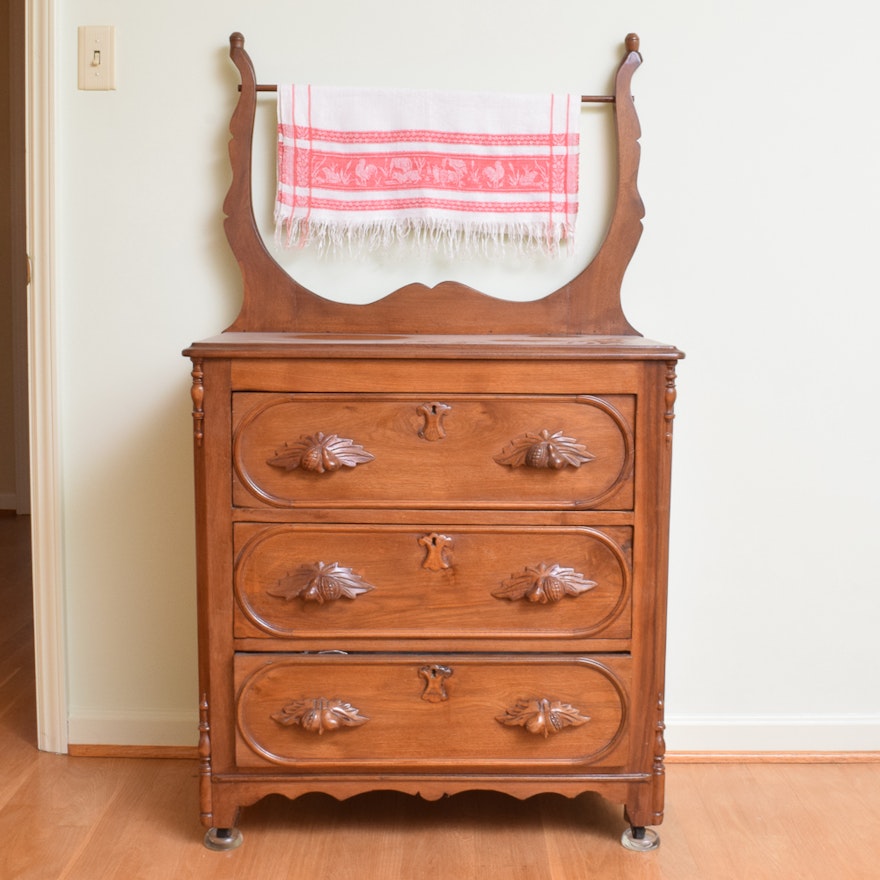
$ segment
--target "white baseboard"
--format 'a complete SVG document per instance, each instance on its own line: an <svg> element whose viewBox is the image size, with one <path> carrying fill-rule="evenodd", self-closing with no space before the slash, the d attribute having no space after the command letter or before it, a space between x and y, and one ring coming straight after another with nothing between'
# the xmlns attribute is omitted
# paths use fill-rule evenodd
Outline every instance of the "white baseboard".
<svg viewBox="0 0 880 880"><path fill-rule="evenodd" d="M667 726L665 738L668 751L749 752L834 751L847 752L880 750L880 715L743 716L668 715L666 721Z"/></svg>
<svg viewBox="0 0 880 880"><path fill-rule="evenodd" d="M68 740L70 745L153 746L168 746L181 747L196 746L198 741L198 720L196 711L188 712L133 712L115 712L91 710L71 713L68 725Z"/></svg>
<svg viewBox="0 0 880 880"><path fill-rule="evenodd" d="M880 715L747 716L672 715L667 717L666 742L669 751L688 752L851 752L880 750ZM197 744L198 737L196 712L118 712L83 710L72 714L69 720L69 742L74 745L146 746L190 747Z"/></svg>

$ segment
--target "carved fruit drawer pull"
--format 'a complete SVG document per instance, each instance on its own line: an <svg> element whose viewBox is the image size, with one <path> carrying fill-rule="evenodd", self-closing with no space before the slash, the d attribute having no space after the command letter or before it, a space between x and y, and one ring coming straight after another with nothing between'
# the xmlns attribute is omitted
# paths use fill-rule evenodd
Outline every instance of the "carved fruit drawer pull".
<svg viewBox="0 0 880 880"><path fill-rule="evenodd" d="M303 566L295 572L289 573L278 581L278 588L268 591L269 595L287 600L291 600L298 597L306 601L314 601L320 604L342 598L351 599L376 588L368 583L352 570L337 563L326 564L320 561L312 565Z"/></svg>
<svg viewBox="0 0 880 880"><path fill-rule="evenodd" d="M580 726L589 721L589 716L585 715L569 704L543 698L519 700L513 708L506 710L506 714L497 717L497 721L507 726L521 726L531 733L542 735L546 738L550 734L555 734L570 726Z"/></svg>
<svg viewBox="0 0 880 880"><path fill-rule="evenodd" d="M444 416L450 411L452 406L439 402L424 403L418 407L418 412L424 419L424 426L419 432L420 438L430 441L437 441L446 437L446 432L443 423Z"/></svg>
<svg viewBox="0 0 880 880"><path fill-rule="evenodd" d="M549 604L557 602L566 596L576 597L595 587L597 582L587 579L580 573L571 568L553 564L540 563L534 566L527 566L521 573L513 575L503 583L501 588L491 594L498 598L513 600L525 599L533 603Z"/></svg>
<svg viewBox="0 0 880 880"><path fill-rule="evenodd" d="M355 727L363 724L370 719L360 714L359 710L348 703L338 699L317 698L295 701L283 707L281 711L271 716L273 720L284 726L300 725L304 730L322 735L326 731L333 731L345 727Z"/></svg>
<svg viewBox="0 0 880 880"><path fill-rule="evenodd" d="M559 431L551 434L549 430L544 429L537 433L526 433L511 441L495 459L497 463L514 467L524 466L538 469L545 468L558 470L569 466L577 468L594 458L583 445L577 442L574 438L566 437Z"/></svg>
<svg viewBox="0 0 880 880"><path fill-rule="evenodd" d="M304 436L295 441L287 443L266 462L270 465L285 471L290 471L297 468L318 473L333 472L343 467L355 468L358 464L374 460L374 456L352 440L340 437L336 434L325 435L322 431L312 435Z"/></svg>

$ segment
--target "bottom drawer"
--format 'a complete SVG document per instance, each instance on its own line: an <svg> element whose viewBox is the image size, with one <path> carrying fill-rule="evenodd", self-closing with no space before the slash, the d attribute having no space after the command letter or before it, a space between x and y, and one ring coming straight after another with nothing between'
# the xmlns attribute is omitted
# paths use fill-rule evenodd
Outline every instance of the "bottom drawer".
<svg viewBox="0 0 880 880"><path fill-rule="evenodd" d="M627 655L566 656L552 655L297 655L237 654L235 660L237 719L236 761L240 768L264 768L269 764L309 771L434 771L471 769L495 772L567 773L584 766L619 767L626 761L631 660Z"/></svg>

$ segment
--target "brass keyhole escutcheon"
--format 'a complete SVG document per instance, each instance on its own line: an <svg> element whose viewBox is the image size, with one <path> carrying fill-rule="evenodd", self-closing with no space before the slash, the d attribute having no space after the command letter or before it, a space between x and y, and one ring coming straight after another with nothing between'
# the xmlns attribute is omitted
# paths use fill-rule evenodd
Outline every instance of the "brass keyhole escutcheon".
<svg viewBox="0 0 880 880"><path fill-rule="evenodd" d="M420 438L430 441L437 441L446 438L446 432L443 422L444 416L451 410L451 406L440 402L429 402L418 407L418 412L424 419L424 425L419 432Z"/></svg>
<svg viewBox="0 0 880 880"><path fill-rule="evenodd" d="M425 680L425 687L421 699L434 703L445 701L449 698L445 685L445 680L453 675L453 670L449 667L437 664L422 666L419 671L419 675Z"/></svg>

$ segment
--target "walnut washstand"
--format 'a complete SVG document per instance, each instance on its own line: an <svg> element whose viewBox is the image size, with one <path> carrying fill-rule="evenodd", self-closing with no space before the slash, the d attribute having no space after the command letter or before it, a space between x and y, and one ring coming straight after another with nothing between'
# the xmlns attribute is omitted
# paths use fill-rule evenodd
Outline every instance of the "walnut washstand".
<svg viewBox="0 0 880 880"><path fill-rule="evenodd" d="M241 75L241 95L231 123L232 184L225 203L227 235L244 277L242 312L228 330L185 350L192 360L199 606L201 812L209 847L227 849L240 843L239 810L272 792L292 797L319 790L340 798L375 789L391 789L432 798L472 789L494 789L522 799L543 791L572 796L591 790L625 806L624 844L640 850L655 846L664 806L664 675L670 463L677 348L647 340L629 325L619 304L622 278L640 237L643 208L636 186L639 127L629 85L642 57L631 34L610 97L617 135L617 186L610 226L597 255L576 278L543 299L517 303L495 299L456 282L408 285L367 306L323 300L290 277L269 254L256 227L251 197L252 133L259 86L241 34L232 35L231 56Z"/></svg>

